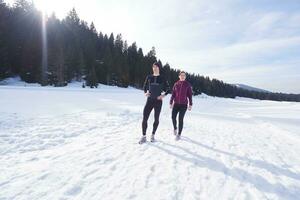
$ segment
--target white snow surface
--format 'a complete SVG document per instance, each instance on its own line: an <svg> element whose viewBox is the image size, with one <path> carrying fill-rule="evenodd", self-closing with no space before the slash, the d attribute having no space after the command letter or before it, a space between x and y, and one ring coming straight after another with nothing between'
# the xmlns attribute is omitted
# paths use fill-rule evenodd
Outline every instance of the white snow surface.
<svg viewBox="0 0 300 200"><path fill-rule="evenodd" d="M146 100L142 91L132 88L122 88L100 85L97 89L81 88L81 83L73 83L61 88L49 87L42 87L37 84L25 84L15 79L0 85L0 200L71 199L109 199L113 200L118 199L176 199L180 200L207 199L300 199L300 103L288 102L263 101L244 98L229 99L223 98L215 98L204 95L194 97L193 111L187 111L181 141L175 141L172 132L171 111L168 105L170 94L164 100L155 143L138 144L141 134L142 111ZM153 111L148 122L147 136L149 141L153 120Z"/></svg>

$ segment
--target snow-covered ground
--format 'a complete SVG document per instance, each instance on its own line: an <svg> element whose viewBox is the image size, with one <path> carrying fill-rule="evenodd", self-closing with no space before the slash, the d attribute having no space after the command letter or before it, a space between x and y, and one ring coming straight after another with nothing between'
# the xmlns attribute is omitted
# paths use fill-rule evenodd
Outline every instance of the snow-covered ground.
<svg viewBox="0 0 300 200"><path fill-rule="evenodd" d="M243 98L232 99L214 98L203 95L194 98L193 110L186 114L182 141L175 141L172 134L171 113L168 105L169 95L164 101L156 143L137 144L141 134L141 126L142 112L145 101L142 91L131 88L125 89L100 85L99 89L80 88L80 84L75 83L63 88L41 87L14 81L0 87L0 200L13 199L47 199L51 200L62 199L138 199L189 199L300 199L300 103L263 101ZM152 130L153 112L149 120L148 134Z"/></svg>

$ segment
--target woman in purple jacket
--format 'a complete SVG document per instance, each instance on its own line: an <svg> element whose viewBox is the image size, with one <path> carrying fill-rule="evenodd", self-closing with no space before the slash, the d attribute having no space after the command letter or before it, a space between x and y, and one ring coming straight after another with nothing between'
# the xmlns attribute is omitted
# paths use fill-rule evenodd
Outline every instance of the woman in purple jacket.
<svg viewBox="0 0 300 200"><path fill-rule="evenodd" d="M188 81L184 80L186 79L186 75L184 71L179 72L179 80L174 84L172 94L170 101L170 107L172 110L172 119L174 130L174 135L176 135L176 140L179 140L180 138L183 127L183 121L186 110L191 110L192 106L192 89L191 85ZM179 112L179 129L177 132L177 123L176 119Z"/></svg>

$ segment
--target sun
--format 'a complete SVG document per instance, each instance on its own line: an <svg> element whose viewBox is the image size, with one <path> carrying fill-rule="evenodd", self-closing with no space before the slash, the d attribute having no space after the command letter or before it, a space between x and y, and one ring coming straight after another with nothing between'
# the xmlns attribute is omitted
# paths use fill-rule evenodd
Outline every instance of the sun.
<svg viewBox="0 0 300 200"><path fill-rule="evenodd" d="M37 8L44 14L51 14L49 13L55 12L53 8L53 4L52 1L46 0L34 0L34 3Z"/></svg>
<svg viewBox="0 0 300 200"><path fill-rule="evenodd" d="M57 0L35 0L33 1L36 7L44 13L42 14L48 15L52 15L50 14L54 13L60 17L64 15L65 15L67 9L68 10L72 10L70 9L74 6L72 5L75 3L70 0L63 0L65 1Z"/></svg>

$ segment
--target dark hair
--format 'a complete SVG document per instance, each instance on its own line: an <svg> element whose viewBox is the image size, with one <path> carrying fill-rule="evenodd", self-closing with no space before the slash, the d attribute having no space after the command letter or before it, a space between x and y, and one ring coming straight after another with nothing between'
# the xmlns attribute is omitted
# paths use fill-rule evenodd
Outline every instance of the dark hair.
<svg viewBox="0 0 300 200"><path fill-rule="evenodd" d="M158 67L160 72L162 72L162 67L160 63L158 62L154 62L152 66L155 65Z"/></svg>
<svg viewBox="0 0 300 200"><path fill-rule="evenodd" d="M159 67L160 69L161 67L161 66L159 62L154 62L153 65L155 65Z"/></svg>
<svg viewBox="0 0 300 200"><path fill-rule="evenodd" d="M179 74L180 76L182 73L186 74L186 72L184 71L180 71Z"/></svg>

